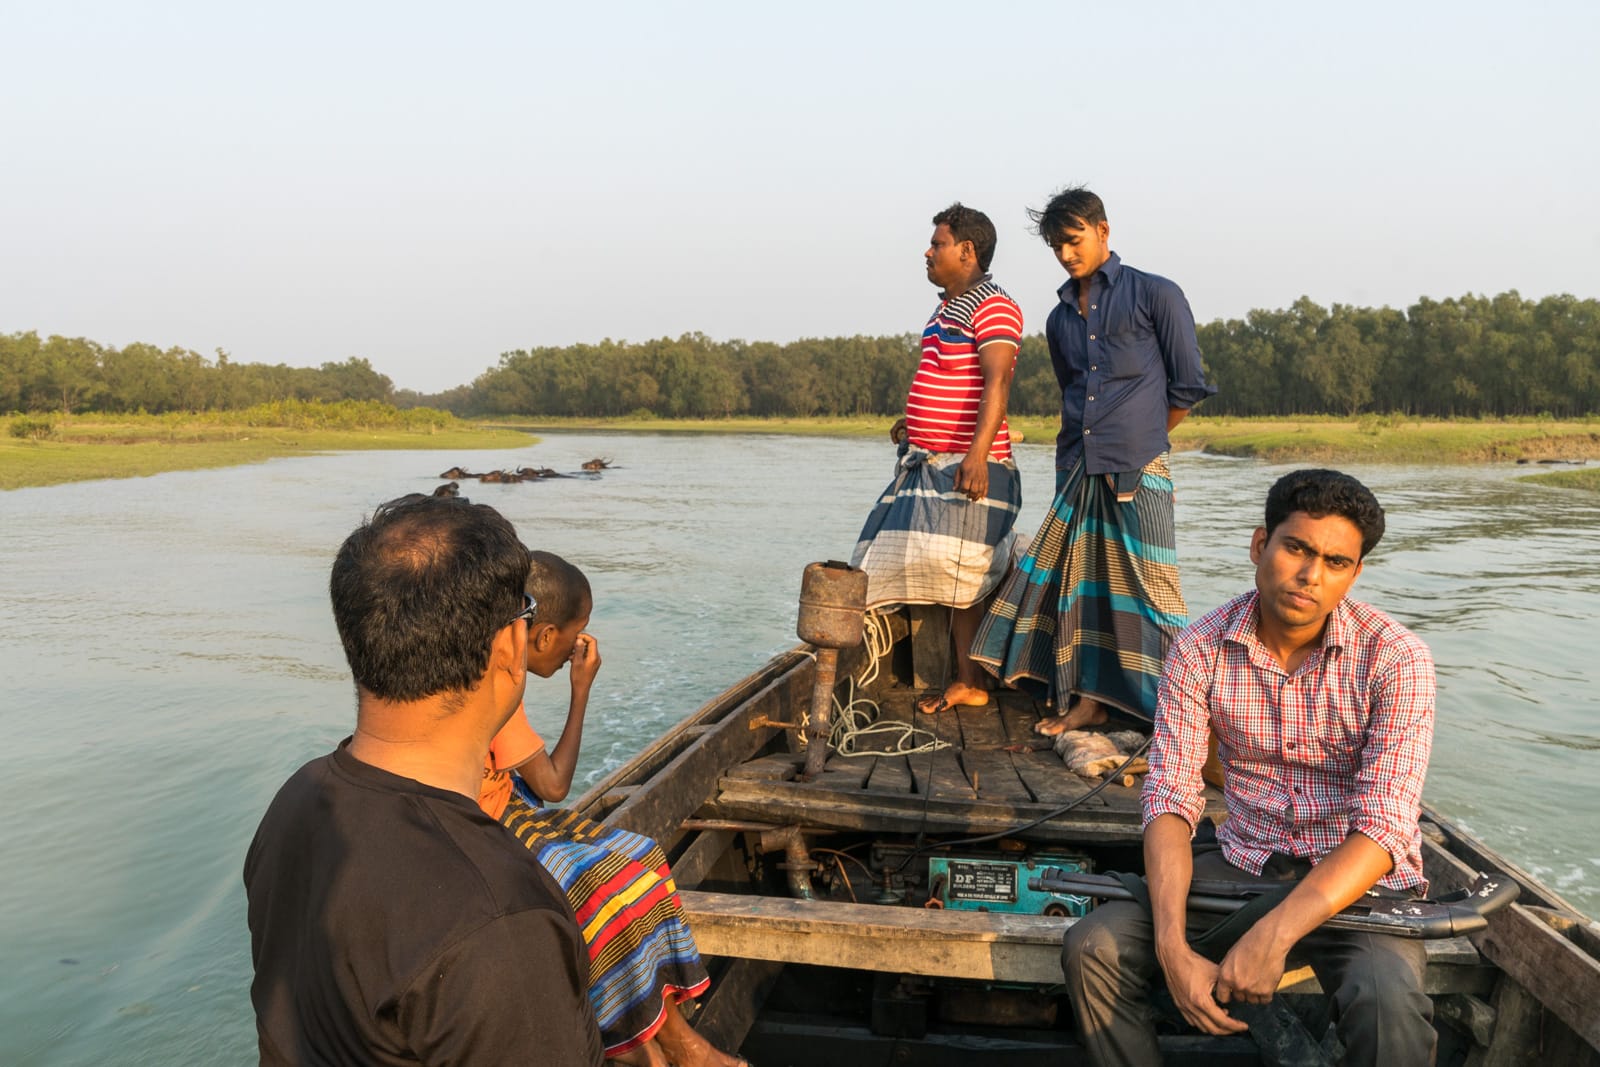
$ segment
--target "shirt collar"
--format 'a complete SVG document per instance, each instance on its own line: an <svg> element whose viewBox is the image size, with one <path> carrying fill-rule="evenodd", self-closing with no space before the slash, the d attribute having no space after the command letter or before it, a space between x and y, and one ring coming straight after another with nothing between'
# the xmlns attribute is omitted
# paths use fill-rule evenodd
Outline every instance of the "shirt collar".
<svg viewBox="0 0 1600 1067"><path fill-rule="evenodd" d="M1252 591L1244 599L1223 636L1224 640L1249 647L1261 645L1255 631L1259 605L1259 591ZM1345 650L1349 644L1351 625L1347 600L1342 598L1329 615L1320 646L1323 650L1335 649Z"/></svg>
<svg viewBox="0 0 1600 1067"><path fill-rule="evenodd" d="M962 293L963 296L974 291L980 287L992 281L992 273L984 273L980 279ZM952 299L945 290L941 290L938 295L941 301L946 302Z"/></svg>
<svg viewBox="0 0 1600 1067"><path fill-rule="evenodd" d="M1121 257L1113 251L1106 262L1095 272L1103 278L1107 288L1114 288L1122 269ZM1057 291L1058 296L1062 302L1076 306L1077 300L1077 282L1070 277Z"/></svg>

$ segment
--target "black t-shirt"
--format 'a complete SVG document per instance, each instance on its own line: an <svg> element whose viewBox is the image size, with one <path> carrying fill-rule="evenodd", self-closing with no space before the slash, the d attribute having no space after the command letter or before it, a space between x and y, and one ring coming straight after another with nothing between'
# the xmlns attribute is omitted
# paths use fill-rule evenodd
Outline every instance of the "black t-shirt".
<svg viewBox="0 0 1600 1067"><path fill-rule="evenodd" d="M603 1064L602 1044L587 995L588 957L565 896L528 850L466 797L385 772L353 758L342 746L301 768L282 786L259 826L244 865L255 977L252 985L261 1063L351 1065Z"/></svg>

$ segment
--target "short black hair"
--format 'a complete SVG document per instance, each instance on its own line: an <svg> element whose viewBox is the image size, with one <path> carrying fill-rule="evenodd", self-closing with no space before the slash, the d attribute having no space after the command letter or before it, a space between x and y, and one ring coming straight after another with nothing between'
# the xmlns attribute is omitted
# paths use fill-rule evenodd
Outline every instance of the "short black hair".
<svg viewBox="0 0 1600 1067"><path fill-rule="evenodd" d="M548 623L559 628L565 626L587 609L592 610L592 591L586 576L579 568L561 557L549 552L536 550L530 553L525 586L526 592L534 597L538 605L534 623Z"/></svg>
<svg viewBox="0 0 1600 1067"><path fill-rule="evenodd" d="M1060 245L1067 231L1092 227L1107 220L1104 204L1099 196L1082 186L1062 188L1052 196L1043 210L1026 209L1035 231L1052 249Z"/></svg>
<svg viewBox="0 0 1600 1067"><path fill-rule="evenodd" d="M477 685L487 670L493 638L521 609L529 556L511 523L492 508L461 499L413 494L379 505L368 520L344 541L333 564L329 589L337 628L356 684L381 699L410 703L441 693L465 693Z"/></svg>
<svg viewBox="0 0 1600 1067"><path fill-rule="evenodd" d="M935 226L946 225L957 242L972 241L980 270L988 272L997 244L996 230L990 219L982 212L963 205L959 200L934 216L932 221Z"/></svg>
<svg viewBox="0 0 1600 1067"><path fill-rule="evenodd" d="M1355 478L1341 472L1324 469L1302 469L1285 474L1269 489L1265 509L1265 526L1268 536L1294 512L1303 512L1317 519L1336 515L1347 519L1359 529L1362 540L1361 557L1365 558L1377 545L1385 532L1385 513L1372 492Z"/></svg>

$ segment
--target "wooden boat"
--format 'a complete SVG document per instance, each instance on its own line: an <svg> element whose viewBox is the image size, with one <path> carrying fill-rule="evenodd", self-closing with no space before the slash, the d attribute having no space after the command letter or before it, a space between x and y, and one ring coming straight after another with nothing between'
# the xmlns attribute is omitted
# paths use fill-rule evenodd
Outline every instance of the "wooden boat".
<svg viewBox="0 0 1600 1067"><path fill-rule="evenodd" d="M937 679L942 632L891 615L890 646L876 661L862 647L839 652L836 697L843 705L863 696L876 703L878 720L930 728L951 747L920 754L830 755L812 780L802 780L803 753L795 728L807 715L818 670L816 649L803 645L779 656L699 709L579 799L576 806L592 818L650 835L666 847L697 940L713 966L714 983L695 1025L722 1048L735 1048L763 1067L791 1064L1013 1064L1072 1063L1081 1053L1061 991L1060 943L1082 900L1042 897L1025 889L1028 872L1052 863L1081 861L1093 869L1134 870L1140 865L1137 785L1096 785L1068 771L1054 752L1027 747L1043 709L1018 692L997 693L999 707L918 716L912 708L921 673ZM1519 882L1521 897L1471 936L1429 941L1426 988L1435 1001L1440 1065L1552 1064L1600 1067L1600 925L1430 808L1425 810L1425 866L1435 894L1467 886L1478 871L1502 870ZM1336 1062L1337 1047L1309 968L1285 975L1271 1025L1243 1037L1214 1038L1175 1024L1160 1040L1170 1064L1311 1064ZM863 748L894 749L877 735L856 739ZM1208 811L1223 816L1221 795L1208 790ZM1030 825L1076 798L1079 806ZM930 845L988 837L935 850Z"/></svg>

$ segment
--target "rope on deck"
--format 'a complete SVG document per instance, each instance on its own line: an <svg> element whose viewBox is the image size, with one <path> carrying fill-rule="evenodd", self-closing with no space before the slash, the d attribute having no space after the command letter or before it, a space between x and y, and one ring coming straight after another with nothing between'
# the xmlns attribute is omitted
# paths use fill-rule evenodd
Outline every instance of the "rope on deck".
<svg viewBox="0 0 1600 1067"><path fill-rule="evenodd" d="M865 616L864 637L869 660L859 676L848 679L847 700L843 703L834 695L834 716L829 740L837 755L845 757L921 754L951 747L950 743L941 740L932 732L907 723L879 721L881 710L876 702L857 694L857 689L869 686L878 676L880 663L891 651L893 642L888 622L882 613L870 610ZM895 739L893 750L858 750L862 738L892 735ZM926 742L916 743L919 735L929 738Z"/></svg>

